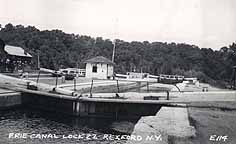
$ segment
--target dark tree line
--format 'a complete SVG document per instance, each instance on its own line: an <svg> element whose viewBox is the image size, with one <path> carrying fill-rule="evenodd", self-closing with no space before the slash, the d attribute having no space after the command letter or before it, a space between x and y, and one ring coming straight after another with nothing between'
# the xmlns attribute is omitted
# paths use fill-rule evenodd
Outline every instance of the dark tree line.
<svg viewBox="0 0 236 144"><path fill-rule="evenodd" d="M218 51L207 48L200 48L196 46L183 43L175 43L153 42L151 43L147 41L141 42L134 41L132 42L128 42L121 40L116 40L115 71L117 73L125 73L128 71L147 72L154 75L161 74L174 74L183 75L189 77L197 77L203 81L212 83L223 84L231 80L232 72L232 66L236 64L236 43L233 43L227 47L225 46ZM0 36L7 44L24 47L29 53L33 55L32 64L33 69L37 67L37 54L40 55L41 66L46 68L55 69L70 67L75 67L84 68L84 62L85 60L94 56L104 56L111 59L113 46L112 40L104 39L100 37L94 38L87 36L71 34L67 34L60 30L53 30L49 31L47 30L41 31L36 28L31 26L25 27L21 25L17 25L7 24L5 27L1 26Z"/></svg>

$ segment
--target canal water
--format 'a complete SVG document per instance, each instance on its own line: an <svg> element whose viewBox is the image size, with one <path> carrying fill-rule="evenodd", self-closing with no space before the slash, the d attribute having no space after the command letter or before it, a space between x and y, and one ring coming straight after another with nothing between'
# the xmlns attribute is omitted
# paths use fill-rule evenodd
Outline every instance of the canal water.
<svg viewBox="0 0 236 144"><path fill-rule="evenodd" d="M9 110L0 110L0 144L51 144L58 143L73 144L77 143L86 144L125 144L129 136L129 135L138 119L128 120L119 120L99 118L85 118L75 117L54 113L36 110L37 109L32 109L19 107ZM127 132L123 128L128 129ZM120 128L123 131L119 131Z"/></svg>

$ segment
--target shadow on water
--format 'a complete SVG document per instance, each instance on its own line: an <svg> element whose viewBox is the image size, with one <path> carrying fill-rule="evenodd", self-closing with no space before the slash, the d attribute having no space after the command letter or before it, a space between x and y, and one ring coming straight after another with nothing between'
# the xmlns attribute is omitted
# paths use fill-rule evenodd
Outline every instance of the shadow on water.
<svg viewBox="0 0 236 144"><path fill-rule="evenodd" d="M26 107L21 106L21 107L14 108L7 110L2 110L0 114L0 120L9 119L15 119L13 120L21 119L34 120L39 119L37 120L42 120L42 119L49 123L51 122L63 125L64 126L69 127L73 129L79 129L86 133L87 132L91 132L91 130L97 131L101 133L118 134L131 134L135 125L140 118L141 117L136 117L131 119L129 118L122 118L115 120L117 119L112 118L92 117L81 117L68 115L55 112L51 112L43 110L40 110L36 108ZM124 131L124 127L126 128Z"/></svg>
<svg viewBox="0 0 236 144"><path fill-rule="evenodd" d="M5 110L0 110L0 135L3 137L0 139L0 143L40 143L67 143L65 144L74 143L97 143L108 144L112 143L114 144L118 143L121 144L126 143L126 140L114 140L110 141L102 138L104 134L119 135L127 135L131 134L133 130L135 125L140 118L141 117L137 117L132 119L128 118L121 118L117 120L111 118L91 117L79 117L58 113L45 111L33 108L25 107L21 106ZM93 134L97 135L100 139L94 139L90 140L73 138L67 139L59 138L61 139L9 139L8 137L9 133L17 133L40 134L55 134L59 136L67 135L72 134L70 135L79 134Z"/></svg>

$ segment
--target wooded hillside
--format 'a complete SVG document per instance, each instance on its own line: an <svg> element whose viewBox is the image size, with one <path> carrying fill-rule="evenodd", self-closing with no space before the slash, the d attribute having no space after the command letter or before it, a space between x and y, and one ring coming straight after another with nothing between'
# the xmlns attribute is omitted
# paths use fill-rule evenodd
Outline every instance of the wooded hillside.
<svg viewBox="0 0 236 144"><path fill-rule="evenodd" d="M231 45L222 47L219 51L215 51L209 48L202 48L192 45L180 43L150 42L146 41L142 42L128 42L121 40L116 40L115 71L117 73L125 73L133 70L145 72L156 75L159 74L174 74L183 75L189 77L198 77L201 81L216 84L223 84L230 81L232 76L232 66L236 64L236 44L232 43ZM41 31L36 28L31 26L25 27L21 25L13 26L12 24L8 24L0 30L0 38L4 40L7 44L24 47L33 57L33 62L32 64L33 68L37 68L37 53L39 53L40 57L41 66L46 68L55 69L71 67L75 67L84 68L84 61L89 58L96 56L104 56L111 59L113 46L112 41L108 39L104 39L100 37L96 38L91 38L93 37L65 33L61 30Z"/></svg>

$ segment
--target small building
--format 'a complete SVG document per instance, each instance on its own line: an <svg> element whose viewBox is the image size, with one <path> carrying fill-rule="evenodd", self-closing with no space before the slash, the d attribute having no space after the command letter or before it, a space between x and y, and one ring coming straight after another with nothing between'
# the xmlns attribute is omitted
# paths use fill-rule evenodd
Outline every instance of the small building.
<svg viewBox="0 0 236 144"><path fill-rule="evenodd" d="M92 58L85 61L86 65L86 68L85 77L90 78L107 79L109 79L113 77L114 71L114 63L110 60L102 56L99 56Z"/></svg>
<svg viewBox="0 0 236 144"><path fill-rule="evenodd" d="M20 47L8 45L2 44L0 46L0 71L3 72L14 72L20 70L24 70L24 68L30 64L32 56L28 53L22 48Z"/></svg>

